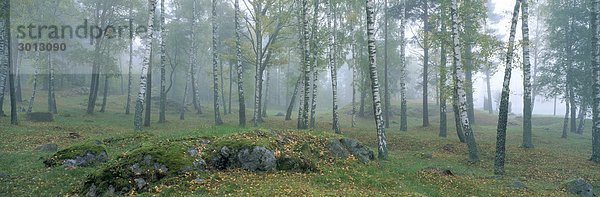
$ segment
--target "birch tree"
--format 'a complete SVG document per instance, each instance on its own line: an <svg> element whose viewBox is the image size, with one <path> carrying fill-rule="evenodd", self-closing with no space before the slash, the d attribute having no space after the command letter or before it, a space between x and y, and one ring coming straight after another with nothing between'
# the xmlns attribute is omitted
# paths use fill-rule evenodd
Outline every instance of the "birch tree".
<svg viewBox="0 0 600 197"><path fill-rule="evenodd" d="M37 87L38 69L36 68L35 67L34 72L32 86L32 94L29 101L28 106L27 113L31 113L32 111L32 110L36 95Z"/></svg>
<svg viewBox="0 0 600 197"><path fill-rule="evenodd" d="M458 100L460 111L460 119L462 127L468 147L469 151L469 161L473 163L479 163L479 155L474 135L468 118L467 111L468 108L466 98L466 92L464 88L464 75L462 63L460 39L458 21L458 9L457 0L452 0L451 10L452 20L452 32L454 59L454 63L456 66L456 83L455 85L457 89L458 95Z"/></svg>
<svg viewBox="0 0 600 197"><path fill-rule="evenodd" d="M235 22L235 26L236 48L236 61L238 90L239 120L239 125L243 127L246 125L246 111L244 91L243 74L244 71L242 63L241 40L241 36L240 17L240 13L239 0L234 0L235 14L234 18Z"/></svg>
<svg viewBox="0 0 600 197"><path fill-rule="evenodd" d="M407 101L406 96L407 98L406 91L406 52L406 43L405 32L407 19L406 14L406 0L401 0L401 5L402 3L400 14L400 21L401 19L400 28L400 86L401 100L400 107L401 105L400 118L400 131L407 131Z"/></svg>
<svg viewBox="0 0 600 197"><path fill-rule="evenodd" d="M523 141L522 146L525 148L533 148L534 146L532 140L532 124L531 120L532 112L532 99L531 74L530 51L529 29L528 24L528 0L520 0L522 5L521 4L522 14L522 33L523 39L522 43L523 51L523 85L524 89L523 100L524 104L523 113Z"/></svg>
<svg viewBox="0 0 600 197"><path fill-rule="evenodd" d="M328 10L327 15L327 26L329 30L328 46L328 50L329 66L331 71L332 89L332 96L333 94L332 103L332 128L334 132L340 134L341 132L339 125L338 109L337 98L337 70L335 62L335 50L334 46L335 42L335 36L334 36L336 29L335 25L332 25L332 22L336 23L335 22L332 16L333 10L334 5L333 5L331 0L328 0L327 3Z"/></svg>
<svg viewBox="0 0 600 197"><path fill-rule="evenodd" d="M11 43L10 20L10 0L4 0L0 2L0 10L2 10L2 14L0 14L0 56L2 59L0 66L6 70L5 72L8 76L8 80L11 108L11 124L18 125L16 104L15 83L15 77L13 71L12 59L11 52Z"/></svg>
<svg viewBox="0 0 600 197"><path fill-rule="evenodd" d="M380 91L377 68L376 59L375 27L375 21L374 4L375 4L374 0L367 0L366 4L367 24L368 49L369 59L369 70L371 82L371 86L373 102L373 107L375 118L375 123L377 132L378 148L378 158L380 159L387 160L388 158L387 142L385 132L385 126L384 121L382 115L382 108L381 104Z"/></svg>
<svg viewBox="0 0 600 197"><path fill-rule="evenodd" d="M301 48L302 54L303 76L304 77L303 84L302 100L301 117L299 115L298 128L301 129L307 129L309 125L309 103L310 95L309 97L310 87L310 72L311 74L310 57L309 35L308 26L308 6L307 0L301 0L301 15L302 23L301 21L302 39Z"/></svg>
<svg viewBox="0 0 600 197"><path fill-rule="evenodd" d="M594 97L593 112L592 151L592 155L590 160L596 163L600 163L600 64L600 41L598 33L599 33L598 27L600 10L599 6L600 0L592 0L591 26L592 30L592 63L594 83L593 86L593 93Z"/></svg>
<svg viewBox="0 0 600 197"><path fill-rule="evenodd" d="M133 32L130 32L129 43L129 52L128 73L128 84L127 97L125 110L125 114L130 114L131 102L131 97L132 83L133 77L132 73L133 65ZM132 25L133 23L133 18L132 13L133 15L132 9L132 5L130 5L129 12L129 19L130 23L128 24Z"/></svg>
<svg viewBox="0 0 600 197"><path fill-rule="evenodd" d="M512 69L512 64L514 49L514 45L517 23L518 23L519 7L520 9L521 0L517 0L515 4L511 23L511 27L508 45L508 52L506 56L506 66L505 70L503 87L499 110L499 114L497 130L496 149L496 156L494 164L494 174L499 175L503 175L504 173L505 152L506 134L506 130L508 111L509 103L510 85L510 81Z"/></svg>
<svg viewBox="0 0 600 197"><path fill-rule="evenodd" d="M143 41L144 51L143 64L141 70L140 83L140 87L137 99L135 108L134 123L134 128L137 132L142 130L142 116L144 104L146 96L147 80L147 76L148 70L150 66L151 50L151 45L153 37L154 31L153 32L154 26L155 14L156 4L156 0L149 0L149 12L147 24L148 24L148 30L147 37ZM151 102L150 100L146 102Z"/></svg>
<svg viewBox="0 0 600 197"><path fill-rule="evenodd" d="M213 93L214 101L213 99L214 112L215 124L218 125L224 124L221 118L219 100L219 86L218 63L218 54L217 47L218 33L217 35L218 28L216 22L217 13L216 12L216 6L217 2L216 0L212 0L212 15L211 19L212 27L212 52L213 74Z"/></svg>
<svg viewBox="0 0 600 197"><path fill-rule="evenodd" d="M165 116L166 110L166 102L167 98L166 89L166 56L165 33L166 35L165 28L165 7L164 0L161 0L160 27L159 37L160 41L160 53L161 57L160 68L160 77L161 75L160 84L160 94L159 117L159 123L163 123L167 121Z"/></svg>

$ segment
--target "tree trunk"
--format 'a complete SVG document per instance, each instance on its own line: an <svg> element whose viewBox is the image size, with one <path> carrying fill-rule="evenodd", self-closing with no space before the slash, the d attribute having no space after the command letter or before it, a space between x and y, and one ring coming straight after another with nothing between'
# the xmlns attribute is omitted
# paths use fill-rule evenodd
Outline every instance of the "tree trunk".
<svg viewBox="0 0 600 197"><path fill-rule="evenodd" d="M52 59L50 54L49 52L47 57L48 65L48 76L47 74L48 80L48 112L55 114L57 113L55 98L54 87L54 66L52 63Z"/></svg>
<svg viewBox="0 0 600 197"><path fill-rule="evenodd" d="M328 29L330 29L329 36L329 66L331 71L332 87L332 96L333 94L332 103L332 128L336 134L341 134L339 123L338 111L337 96L337 73L335 51L334 45L336 40L335 39L335 35L337 27L335 20L331 15L333 12L333 4L331 4L331 0L328 1L329 4L328 19ZM331 24L333 20L334 24L333 29ZM316 73L316 68L314 72ZM385 92L387 93L387 89ZM316 92L316 87L315 90Z"/></svg>
<svg viewBox="0 0 600 197"><path fill-rule="evenodd" d="M11 54L11 40L12 40L10 28L10 17L10 1L5 1L4 10L5 16L2 16L3 19L5 19L4 26L0 26L0 28L4 28L4 35L6 39L0 39L5 41L4 45L5 57L5 61L8 65L4 67L8 69L9 91L10 96L11 114L11 125L18 125L17 112L16 98L15 87L15 69L13 65L13 62ZM0 54L0 55L4 55L4 54Z"/></svg>
<svg viewBox="0 0 600 197"><path fill-rule="evenodd" d="M149 71L150 65L152 41L154 32L154 24L156 4L156 0L149 0L149 9L148 22L147 20L148 26L148 36L146 39L142 39L144 48L143 64L142 66L140 78L140 88L137 99L135 108L134 123L134 128L137 132L142 130L142 116L144 104L146 98L147 82L147 75ZM146 102L151 102L150 100Z"/></svg>
<svg viewBox="0 0 600 197"><path fill-rule="evenodd" d="M244 91L244 84L243 75L244 71L242 63L241 40L241 33L242 35L240 24L240 13L239 0L235 0L234 6L235 8L235 25L236 47L236 58L237 80L238 89L239 121L239 125L243 128L246 124L246 109Z"/></svg>
<svg viewBox="0 0 600 197"><path fill-rule="evenodd" d="M388 66L389 68L388 55L388 39L389 35L388 28L389 23L388 22L389 18L388 7L388 0L384 0L384 22L383 24L384 32L384 67L384 116L385 128L389 128L390 120L389 120L391 104L390 102L389 83L388 73L389 71Z"/></svg>
<svg viewBox="0 0 600 197"><path fill-rule="evenodd" d="M309 102L310 96L309 98L310 86L310 75L311 71L310 58L309 34L308 25L308 9L307 0L302 0L302 15L301 13L302 21L302 33L303 41L302 45L301 50L303 54L302 56L303 74L304 78L303 87L303 100L301 116L299 122L298 129L308 129L309 123Z"/></svg>
<svg viewBox="0 0 600 197"><path fill-rule="evenodd" d="M366 74L362 74L361 77L361 83L362 81L361 90L361 94L359 110L359 117L365 117L365 108L367 93L367 88L368 84L366 80L367 78Z"/></svg>
<svg viewBox="0 0 600 197"><path fill-rule="evenodd" d="M407 131L407 101L406 96L407 98L406 91L406 53L405 55L406 45L405 30L407 18L406 20L406 0L402 0L401 12L400 17L401 17L400 34L400 85L401 101L400 108L401 106L400 117L400 131Z"/></svg>
<svg viewBox="0 0 600 197"><path fill-rule="evenodd" d="M486 85L487 95L488 99L485 101L487 104L488 108L488 112L489 114L493 114L493 107L491 93L491 76L489 68L487 68L485 73L486 77Z"/></svg>
<svg viewBox="0 0 600 197"><path fill-rule="evenodd" d="M109 75L107 74L105 74L104 81L103 95L103 99L100 112L105 112L106 108L108 94L109 86Z"/></svg>
<svg viewBox="0 0 600 197"><path fill-rule="evenodd" d="M564 119L563 124L563 130L561 138L566 139L568 136L569 120L569 116L570 104L568 99L568 91L566 91L565 94L565 104L566 106ZM568 90L568 86L567 84L567 88Z"/></svg>
<svg viewBox="0 0 600 197"><path fill-rule="evenodd" d="M223 106L223 114L226 115L227 113L227 106L224 89L224 84L223 67L223 61L221 60L219 60L219 67L220 72L219 76L220 80L220 92L221 102Z"/></svg>
<svg viewBox="0 0 600 197"><path fill-rule="evenodd" d="M378 148L378 158L383 160L387 160L388 158L387 140L386 139L384 121L382 115L382 109L380 97L378 75L377 71L376 56L375 29L375 19L376 17L374 11L374 0L367 0L366 4L367 22L368 51L369 53L369 67L372 93L375 122L377 132Z"/></svg>
<svg viewBox="0 0 600 197"><path fill-rule="evenodd" d="M262 105L262 109L261 112L262 112L261 116L263 117L267 117L267 106L269 103L269 97L270 79L270 71L267 67L266 72L266 78L264 96L264 101Z"/></svg>
<svg viewBox="0 0 600 197"><path fill-rule="evenodd" d="M294 105L295 104L298 93L300 87L301 81L302 78L300 76L297 81L295 86L294 91L290 100L290 102L287 109L285 118L286 122L287 120L291 120L291 115L293 111Z"/></svg>
<svg viewBox="0 0 600 197"><path fill-rule="evenodd" d="M233 85L234 81L233 76L233 63L231 62L229 62L229 88L228 105L229 106L228 109L227 114L231 114L232 112L232 99Z"/></svg>
<svg viewBox="0 0 600 197"><path fill-rule="evenodd" d="M447 137L447 126L446 103L446 99L447 97L446 92L447 70L447 59L446 44L443 40L440 46L440 54L439 77L439 97L440 115L439 136L445 138ZM442 34L446 34L446 26L443 21L441 27ZM445 18L447 17L443 8L441 14L441 19Z"/></svg>
<svg viewBox="0 0 600 197"><path fill-rule="evenodd" d="M190 83L191 75L189 71L186 78L187 79L185 83L183 96L182 101L180 108L180 120L185 120L186 103L188 90L188 84Z"/></svg>
<svg viewBox="0 0 600 197"><path fill-rule="evenodd" d="M153 44L153 40L150 40L151 44L150 45L151 49L148 69L147 76L147 86L145 95L146 99L144 115L144 126L148 128L151 124L151 118L152 98L152 83L153 59L153 50L152 46ZM156 1L158 0L153 0Z"/></svg>
<svg viewBox="0 0 600 197"><path fill-rule="evenodd" d="M131 102L131 98L132 82L133 78L132 74L133 64L132 66L133 60L133 32L130 32L129 43L129 57L128 76L128 81L127 98L126 105L125 114L129 115L130 114ZM131 18L130 17L129 22L130 27L133 26L133 19ZM130 16L132 13L132 9L130 6L129 12Z"/></svg>
<svg viewBox="0 0 600 197"><path fill-rule="evenodd" d="M351 123L351 127L354 128L356 127L356 115L357 111L356 106L356 81L357 77L356 67L357 67L356 62L356 57L353 57L353 60L354 64L352 68L352 84L351 82L352 90L352 112ZM354 44L353 46L353 51L354 49Z"/></svg>
<svg viewBox="0 0 600 197"><path fill-rule="evenodd" d="M190 67L191 84L192 96L192 102L197 114L202 114L202 106L200 105L199 96L199 92L197 88L196 71L196 66L197 62L196 57L197 52L196 37L195 29L196 13L196 1L193 1L192 18L190 27L191 31L190 38L191 36L191 44Z"/></svg>
<svg viewBox="0 0 600 197"><path fill-rule="evenodd" d="M314 0L313 10L313 17L311 31L312 31L310 39L310 43L311 55L313 66L312 64L313 69L312 90L311 111L310 118L310 124L309 122L311 128L316 128L315 118L317 102L316 103L317 97L317 92L318 84L317 86L318 78L318 73L317 69L318 65L318 54L317 43L318 25L317 27L318 22L319 0ZM328 14L328 23L330 19L331 10L330 8L327 14ZM327 0L326 2L328 5L329 1Z"/></svg>
<svg viewBox="0 0 600 197"><path fill-rule="evenodd" d="M579 119L579 123L577 129L577 134L583 135L582 134L584 133L585 125L585 117L587 114L587 107L585 105L581 105L578 117Z"/></svg>
<svg viewBox="0 0 600 197"><path fill-rule="evenodd" d="M428 75L429 53L428 39L429 27L429 9L428 0L423 1L423 11L424 9L423 18L423 25L425 37L424 35L423 40L423 60L422 89L422 106L423 104L422 125L424 127L429 127L428 100Z"/></svg>
<svg viewBox="0 0 600 197"><path fill-rule="evenodd" d="M510 82L512 71L512 65L514 49L514 43L516 31L518 20L519 11L521 0L518 0L515 4L513 13L509 40L508 45L508 52L506 58L506 65L501 100L499 110L499 118L497 128L496 155L494 165L494 174L498 175L502 175L505 173L504 166L506 154L506 131L509 106L510 86Z"/></svg>
<svg viewBox="0 0 600 197"><path fill-rule="evenodd" d="M458 92L458 97L460 112L460 121L461 121L469 151L469 158L470 162L475 163L479 163L479 155L476 144L475 137L470 124L467 113L468 106L466 100L466 94L463 83L464 81L464 74L462 64L460 40L459 36L458 19L458 15L457 0L452 0L452 34L454 50L454 64L456 64L456 85Z"/></svg>
<svg viewBox="0 0 600 197"><path fill-rule="evenodd" d="M533 148L534 146L532 140L532 124L531 120L532 116L532 100L531 73L530 52L530 48L528 20L528 0L520 0L522 3L522 29L523 39L522 43L523 51L523 85L524 89L523 100L524 104L523 113L523 142L522 144L523 148Z"/></svg>
<svg viewBox="0 0 600 197"><path fill-rule="evenodd" d="M166 122L166 103L167 99L166 86L166 53L165 34L166 36L165 27L165 7L164 0L161 0L161 6L160 29L160 33L159 31L160 39L160 46L161 64L160 73L161 77L160 82L160 95L159 116L159 123L163 123Z"/></svg>
<svg viewBox="0 0 600 197"><path fill-rule="evenodd" d="M0 116L4 116L3 106L4 98L6 94L6 89L8 85L8 80L10 72L9 69L8 61L6 60L7 56L8 50L6 47L8 46L6 42L8 42L8 40L6 36L6 31L7 27L4 26L8 25L6 23L6 16L1 16L4 18L0 18L0 59L1 57L0 66ZM0 7L0 9L5 9L4 7Z"/></svg>
<svg viewBox="0 0 600 197"><path fill-rule="evenodd" d="M216 21L217 14L216 9L217 0L212 0L212 15L211 19L212 25L212 49L213 77L213 84L214 92L213 90L214 101L213 99L214 112L215 124L220 125L224 123L221 118L219 100L219 84L218 65L217 42L218 38L217 29L218 29Z"/></svg>
<svg viewBox="0 0 600 197"><path fill-rule="evenodd" d="M38 70L39 69L35 68L32 85L33 85L32 90L32 96L30 98L28 106L27 113L31 113L32 111L33 106L35 99L37 88L37 84Z"/></svg>
<svg viewBox="0 0 600 197"><path fill-rule="evenodd" d="M594 84L593 85L593 103L592 107L593 115L592 140L592 155L590 160L596 163L600 163L600 64L600 40L598 36L599 30L598 24L599 20L598 16L600 11L599 8L600 0L593 0L592 5L591 28L593 33L592 36L592 47L593 51L592 56L592 63Z"/></svg>

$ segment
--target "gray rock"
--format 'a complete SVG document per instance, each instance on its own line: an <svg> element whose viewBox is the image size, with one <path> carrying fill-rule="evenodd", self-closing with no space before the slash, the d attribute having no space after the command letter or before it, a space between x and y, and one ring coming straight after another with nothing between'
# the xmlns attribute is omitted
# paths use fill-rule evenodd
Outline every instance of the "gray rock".
<svg viewBox="0 0 600 197"><path fill-rule="evenodd" d="M160 174L166 174L168 172L168 168L164 165L159 163L154 163L154 167L158 172Z"/></svg>
<svg viewBox="0 0 600 197"><path fill-rule="evenodd" d="M130 167L131 171L135 174L134 175L138 176L142 174L143 172L143 171L140 166L139 163L136 163L131 166Z"/></svg>
<svg viewBox="0 0 600 197"><path fill-rule="evenodd" d="M193 163L194 168L201 170L205 170L206 168L206 162L201 158L200 158L195 161Z"/></svg>
<svg viewBox="0 0 600 197"><path fill-rule="evenodd" d="M252 150L246 149L242 149L237 155L241 168L252 171L271 171L275 170L277 165L275 156L273 152L263 147L256 146Z"/></svg>
<svg viewBox="0 0 600 197"><path fill-rule="evenodd" d="M134 179L134 180L136 184L138 189L141 189L148 184L147 183L143 178L136 178L138 179Z"/></svg>
<svg viewBox="0 0 600 197"><path fill-rule="evenodd" d="M197 178L193 180L197 183L201 183L204 182L204 179L198 178Z"/></svg>
<svg viewBox="0 0 600 197"><path fill-rule="evenodd" d="M153 163L153 159L151 155L145 155L144 158L144 163L147 165L152 165Z"/></svg>
<svg viewBox="0 0 600 197"><path fill-rule="evenodd" d="M223 146L220 151L216 156L211 159L211 165L217 169L221 170L236 167L238 162L236 162L237 158L234 158L234 152L227 147L228 146Z"/></svg>
<svg viewBox="0 0 600 197"><path fill-rule="evenodd" d="M38 150L48 152L56 152L58 149L58 145L53 143L49 144L44 144L39 147L38 146Z"/></svg>
<svg viewBox="0 0 600 197"><path fill-rule="evenodd" d="M593 186L582 178L578 178L578 179L573 180L566 183L566 191L571 194L574 194L587 197L593 197L594 195L593 190Z"/></svg>
<svg viewBox="0 0 600 197"><path fill-rule="evenodd" d="M527 188L526 184L519 180L514 180L511 186L512 188L517 189L522 189Z"/></svg>
<svg viewBox="0 0 600 197"><path fill-rule="evenodd" d="M197 156L199 153L197 149L195 148L197 147L193 147L187 150L187 154L193 157Z"/></svg>
<svg viewBox="0 0 600 197"><path fill-rule="evenodd" d="M337 157L345 159L346 158L350 155L350 154L342 144L339 140L335 139L331 139L329 145L329 149L332 154Z"/></svg>
<svg viewBox="0 0 600 197"><path fill-rule="evenodd" d="M66 167L90 166L94 164L99 163L105 162L108 160L108 156L106 152L104 151L100 153L96 155L95 155L89 152L88 152L83 156L76 156L75 158L71 159L67 159L63 161L63 165Z"/></svg>
<svg viewBox="0 0 600 197"><path fill-rule="evenodd" d="M86 194L87 197L93 197L97 196L97 189L95 185L96 184L92 184L89 188L87 193Z"/></svg>
<svg viewBox="0 0 600 197"><path fill-rule="evenodd" d="M8 178L11 176L9 174L4 172L0 172L0 179L4 178Z"/></svg>
<svg viewBox="0 0 600 197"><path fill-rule="evenodd" d="M350 153L357 157L360 160L364 163L368 163L370 160L374 160L374 155L373 151L359 143L358 140L350 138L345 138L341 140L341 141Z"/></svg>
<svg viewBox="0 0 600 197"><path fill-rule="evenodd" d="M278 117L284 116L286 115L282 112L278 112L275 116L280 116Z"/></svg>

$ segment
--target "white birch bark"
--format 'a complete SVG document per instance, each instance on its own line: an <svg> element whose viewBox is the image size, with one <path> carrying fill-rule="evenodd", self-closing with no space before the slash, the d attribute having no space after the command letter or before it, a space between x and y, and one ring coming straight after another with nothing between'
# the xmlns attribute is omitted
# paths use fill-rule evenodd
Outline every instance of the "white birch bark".
<svg viewBox="0 0 600 197"><path fill-rule="evenodd" d="M469 161L475 163L479 162L479 155L476 144L474 135L469 121L467 112L468 108L466 98L466 92L464 86L464 79L465 77L462 64L461 50L459 30L458 21L458 9L457 0L452 0L451 10L452 18L452 33L454 58L453 58L457 68L456 77L456 84L458 91L458 97L460 114L460 118L462 126L469 149Z"/></svg>
<svg viewBox="0 0 600 197"><path fill-rule="evenodd" d="M154 31L154 24L156 4L156 0L149 0L149 12L147 24L148 24L148 30L147 37L143 41L144 51L143 64L141 70L140 87L136 103L134 121L134 129L137 131L141 131L143 122L142 117L143 110L146 94L147 81L147 77L148 69L150 65L151 51L151 47Z"/></svg>
<svg viewBox="0 0 600 197"><path fill-rule="evenodd" d="M219 125L223 124L220 113L219 96L219 87L218 64L218 59L217 44L218 34L217 36L218 27L216 21L217 14L216 13L216 6L217 0L212 0L212 15L211 19L212 25L212 52L213 74L213 84L214 92L213 90L214 101L213 105L214 107L214 111L215 125Z"/></svg>
<svg viewBox="0 0 600 197"><path fill-rule="evenodd" d="M532 123L531 119L532 115L532 98L531 75L530 50L529 28L528 23L528 0L520 0L522 5L522 33L523 39L522 43L523 51L523 85L524 89L523 100L524 104L523 113L523 141L522 146L525 148L533 148L534 146L532 140Z"/></svg>
<svg viewBox="0 0 600 197"><path fill-rule="evenodd" d="M245 100L244 91L243 76L243 72L244 72L242 63L241 40L240 14L239 0L235 0L234 4L235 10L235 20L236 52L236 58L237 78L238 88L239 110L239 126L245 126L246 124Z"/></svg>
<svg viewBox="0 0 600 197"><path fill-rule="evenodd" d="M166 90L166 55L165 57L166 52L165 35L166 35L165 28L165 7L164 0L161 0L161 7L160 26L160 30L159 34L160 40L160 54L161 58L160 63L160 77L161 75L160 84L160 94L159 117L159 123L163 123L166 122L166 95L167 97Z"/></svg>
<svg viewBox="0 0 600 197"><path fill-rule="evenodd" d="M496 149L496 153L494 169L494 173L497 175L503 175L504 173L505 150L506 134L506 130L508 111L509 105L510 83L512 68L512 64L514 49L514 44L519 11L520 5L520 0L515 3L511 24L511 28L508 45L508 50L506 58L506 64L503 87L500 104L499 111L499 117L497 131Z"/></svg>
<svg viewBox="0 0 600 197"><path fill-rule="evenodd" d="M385 127L382 112L379 83L377 70L376 57L375 29L375 19L376 17L374 11L374 0L367 0L366 4L367 24L368 49L369 55L369 67L371 83L372 94L373 102L373 108L375 117L375 121L377 133L378 147L378 158L380 159L387 160L388 158L387 142L385 132Z"/></svg>
<svg viewBox="0 0 600 197"><path fill-rule="evenodd" d="M407 21L406 16L406 0L401 0L402 2L400 18L401 22L400 27L400 84L401 102L400 127L400 131L407 131L407 115L406 82L406 60L405 56L406 44L405 32L406 22Z"/></svg>
<svg viewBox="0 0 600 197"><path fill-rule="evenodd" d="M591 25L592 29L592 41L593 55L592 59L593 75L594 80L593 89L594 100L593 105L593 120L592 143L592 156L590 160L596 163L600 163L600 47L599 30L600 0L593 0L592 3Z"/></svg>

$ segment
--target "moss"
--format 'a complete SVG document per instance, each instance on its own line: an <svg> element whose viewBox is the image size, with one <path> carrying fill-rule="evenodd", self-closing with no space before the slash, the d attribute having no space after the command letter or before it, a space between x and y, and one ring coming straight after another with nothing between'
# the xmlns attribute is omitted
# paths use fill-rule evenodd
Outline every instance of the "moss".
<svg viewBox="0 0 600 197"><path fill-rule="evenodd" d="M45 159L44 163L47 166L55 166L62 163L65 159L73 159L79 156L80 157L84 156L88 153L92 154L97 155L103 152L106 152L106 147L103 145L99 145L92 142L88 142L76 145L75 145L65 149L59 151L50 157Z"/></svg>
<svg viewBox="0 0 600 197"><path fill-rule="evenodd" d="M89 175L81 194L85 194L91 185L95 185L101 193L105 192L111 186L116 189L115 193L126 193L133 189L137 189L135 183L134 179L139 178L143 178L149 185L142 189L150 188L164 179L173 179L182 175L181 172L187 167L192 166L197 159L187 154L187 150L195 145L188 145L183 142L165 142L149 145L144 145L130 152L124 153L114 161L100 169ZM138 164L142 174L134 174L131 168L134 164ZM155 164L165 165L167 171L163 172L155 168Z"/></svg>

